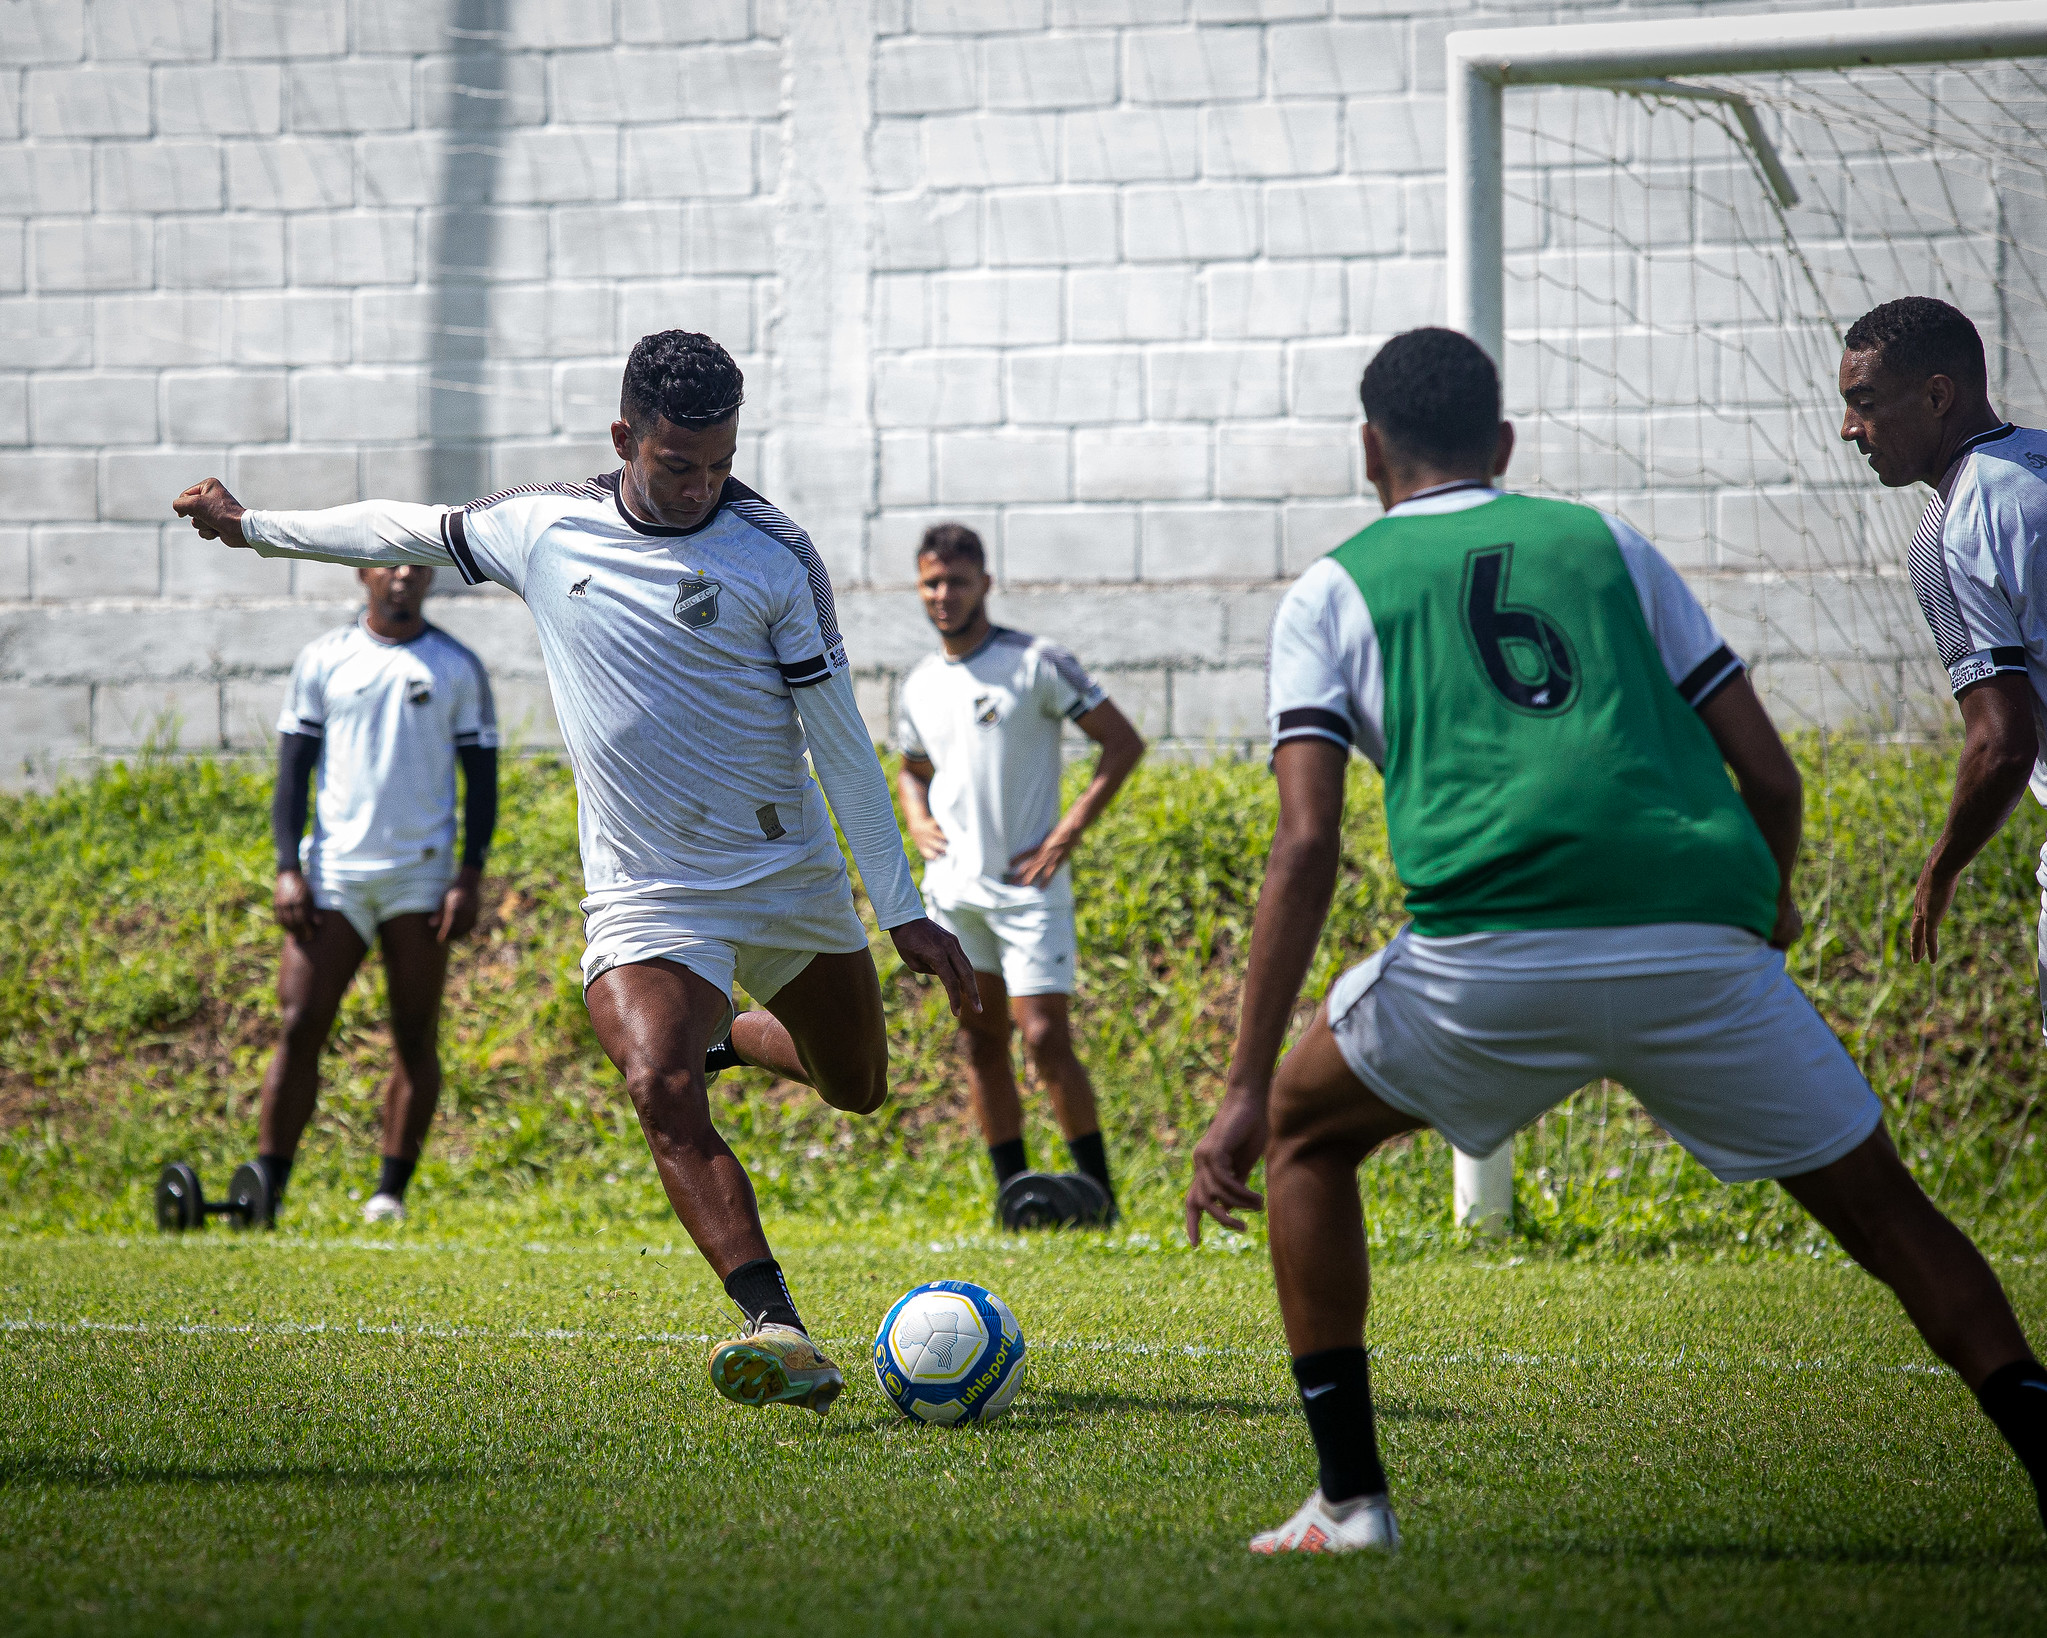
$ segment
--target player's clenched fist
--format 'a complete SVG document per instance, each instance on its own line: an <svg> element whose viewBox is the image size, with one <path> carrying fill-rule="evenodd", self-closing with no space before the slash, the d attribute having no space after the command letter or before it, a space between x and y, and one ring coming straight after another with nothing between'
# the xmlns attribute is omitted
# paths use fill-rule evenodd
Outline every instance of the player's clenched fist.
<svg viewBox="0 0 2047 1638"><path fill-rule="evenodd" d="M174 502L173 510L178 515L188 518L203 539L225 539L231 546L242 547L247 544L241 529L241 519L245 509L217 478L209 478L183 491Z"/></svg>

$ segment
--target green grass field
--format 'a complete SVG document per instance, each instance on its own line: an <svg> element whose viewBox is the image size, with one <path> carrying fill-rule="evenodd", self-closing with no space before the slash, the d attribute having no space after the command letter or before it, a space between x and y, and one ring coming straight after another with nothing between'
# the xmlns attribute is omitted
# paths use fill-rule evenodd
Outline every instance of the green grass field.
<svg viewBox="0 0 2047 1638"><path fill-rule="evenodd" d="M1293 1509L1314 1475L1286 1370L1259 1229L1188 1252L1176 1226L1187 1156L1216 1097L1272 811L1270 778L1248 765L1144 768L1082 856L1082 1049L1096 1070L1129 1215L1109 1239L1002 1240L985 1232L988 1192L937 998L877 945L890 1006L896 1096L884 1115L854 1123L754 1073L719 1082L717 1115L750 1167L804 1308L855 1379L830 1421L735 1411L709 1392L701 1356L730 1314L660 1198L641 1139L579 1004L573 793L558 763L513 764L482 926L450 977L444 1107L402 1231L359 1232L385 1050L374 962L345 1009L282 1234L161 1240L148 1229L148 1189L164 1157L192 1157L215 1190L247 1153L274 1003L263 769L157 760L0 808L0 1631L729 1631L735 1624L980 1632L1996 1632L2039 1629L2047 1606L2047 1548L2016 1463L1889 1303L1769 1185L1720 1188L1611 1087L1591 1087L1521 1136L1515 1236L1478 1247L1448 1229L1448 1155L1427 1136L1366 1166L1383 1436L1410 1549L1397 1563L1254 1563L1242 1541ZM1951 765L1937 752L1808 744L1807 935L1793 966L1885 1099L1893 1132L1934 1196L1990 1248L2035 1335L2047 1332L2047 1168L2035 1117L2047 1080L2032 992L2032 809L1970 873L1936 970L1899 960L1912 875L1938 822ZM900 1422L863 1370L871 1328L903 1288L943 1275L981 1279L1014 1303L1033 1347L1027 1392L1005 1424L943 1433ZM1357 773L1347 866L1311 991L1399 925L1373 777Z"/></svg>
<svg viewBox="0 0 2047 1638"><path fill-rule="evenodd" d="M217 1234L182 1244L93 1238L16 1243L0 1277L0 1625L11 1633L670 1632L1382 1633L2000 1633L2037 1630L2047 1599L2047 1550L2021 1474L1957 1382L1929 1369L1918 1341L1867 1280L1833 1264L1642 1267L1415 1260L1383 1276L1373 1325L1386 1454L1409 1543L1399 1561L1259 1562L1242 1540L1290 1511L1314 1480L1259 1257L1079 1243L813 1235L787 1258L815 1325L856 1369L830 1420L726 1406L704 1381L702 1340L727 1326L700 1262L662 1247L254 1240ZM900 1420L858 1361L884 1305L913 1281L940 1273L980 1279L1012 1300L1030 1337L1028 1387L1010 1418L986 1428L935 1431ZM2008 1269L2034 1322L2047 1321L2047 1275Z"/></svg>

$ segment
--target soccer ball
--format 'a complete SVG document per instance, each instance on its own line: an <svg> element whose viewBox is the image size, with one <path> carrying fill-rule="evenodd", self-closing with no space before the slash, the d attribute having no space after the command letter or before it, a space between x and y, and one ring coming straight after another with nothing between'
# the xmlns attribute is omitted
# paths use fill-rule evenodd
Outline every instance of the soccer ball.
<svg viewBox="0 0 2047 1638"><path fill-rule="evenodd" d="M882 1322L874 1342L874 1367L880 1387L907 1417L941 1425L992 1419L1009 1408L1024 1381L1025 1343L1013 1311L998 1297L971 1282L947 1280L919 1285L897 1300Z"/></svg>

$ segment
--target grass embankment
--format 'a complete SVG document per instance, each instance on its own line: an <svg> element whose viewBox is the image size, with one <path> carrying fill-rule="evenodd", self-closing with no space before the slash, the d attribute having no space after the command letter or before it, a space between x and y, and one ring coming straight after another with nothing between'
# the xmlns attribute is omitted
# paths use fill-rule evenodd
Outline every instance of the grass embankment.
<svg viewBox="0 0 2047 1638"><path fill-rule="evenodd" d="M1083 1239L917 1244L884 1232L792 1254L791 1275L851 1384L829 1419L724 1406L704 1381L701 1338L728 1327L694 1256L620 1246L315 1245L288 1236L15 1242L0 1263L0 1624L9 1633L605 1633L1240 1634L1509 1632L1571 1634L2009 1633L2036 1630L2047 1599L2047 1552L2022 1474L1954 1378L1934 1371L1893 1303L1851 1269L1786 1259L1750 1267L1404 1262L1379 1280L1372 1326L1382 1439L1408 1543L1399 1560L1257 1561L1242 1543L1298 1505L1314 1472L1258 1256L1134 1254ZM982 1280L1012 1301L1029 1335L1028 1383L1012 1415L988 1427L937 1431L901 1421L860 1364L861 1345L895 1293L938 1272ZM2047 1310L2047 1272L2014 1271L2022 1311Z"/></svg>
<svg viewBox="0 0 2047 1638"><path fill-rule="evenodd" d="M253 1103L274 1022L266 768L245 763L142 762L45 795L0 800L0 1232L141 1228L159 1161L188 1155L216 1187L253 1148ZM2037 816L2030 806L1971 872L1933 971L1899 960L1912 879L1943 808L1951 764L1926 750L1808 745L1807 936L1793 965L1883 1095L1902 1146L1942 1203L1997 1247L2031 1249L2047 1212L2047 1163L2031 1127L2043 1085L2031 928ZM674 1234L629 1109L590 1032L580 999L574 796L566 768L547 758L511 765L480 931L456 958L443 1034L448 1090L415 1198L417 1226L435 1232ZM1083 965L1078 1019L1138 1228L1163 1235L1225 1064L1245 941L1275 812L1270 777L1256 765L1147 766L1088 842L1077 868ZM895 1100L880 1118L852 1122L755 1072L727 1075L714 1090L722 1124L752 1168L768 1210L831 1220L896 1216L919 1227L978 1226L987 1207L986 1171L968 1126L942 1003L878 941L897 1063ZM1770 1185L1723 1189L1648 1126L1623 1094L1595 1087L1520 1138L1519 1234L1524 1247L1658 1256L1685 1249L1738 1254L1813 1244L1809 1228ZM385 1041L375 958L342 1012L322 1105L292 1189L292 1222L310 1232L347 1223L372 1170ZM1346 866L1311 992L1399 925L1399 895L1385 854L1375 775L1355 771ZM1375 1240L1396 1255L1425 1248L1446 1232L1448 1171L1442 1147L1427 1137L1366 1168ZM1031 1133L1040 1160L1063 1163L1055 1136L1041 1123Z"/></svg>

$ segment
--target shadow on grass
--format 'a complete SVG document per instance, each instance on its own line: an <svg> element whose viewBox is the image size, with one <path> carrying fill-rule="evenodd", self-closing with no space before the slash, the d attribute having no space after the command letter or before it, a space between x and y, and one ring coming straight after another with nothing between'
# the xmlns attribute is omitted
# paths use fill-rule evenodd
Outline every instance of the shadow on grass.
<svg viewBox="0 0 2047 1638"><path fill-rule="evenodd" d="M54 1456L0 1457L0 1486L71 1485L93 1488L158 1485L229 1485L294 1483L337 1489L472 1483L511 1476L500 1470L484 1471L451 1467L425 1467L409 1469L351 1469L322 1464L203 1464L93 1460Z"/></svg>
<svg viewBox="0 0 2047 1638"><path fill-rule="evenodd" d="M1295 1398L1150 1395L1103 1390L1028 1389L1016 1408L1003 1420L1010 1425L1046 1427L1063 1425L1088 1418L1133 1413L1161 1413L1178 1416L1226 1416L1244 1420L1299 1417L1300 1406ZM1393 1400L1374 1406L1378 1420L1444 1423L1470 1420L1470 1413L1460 1409L1403 1400Z"/></svg>
<svg viewBox="0 0 2047 1638"><path fill-rule="evenodd" d="M1509 1550L1562 1557L1668 1565L1738 1563L1761 1565L1851 1565L1897 1567L1930 1567L1991 1566L2017 1568L2047 1568L2047 1540L2035 1539L2022 1546L1990 1543L1951 1545L1874 1541L1805 1544L1720 1542L1661 1542L1643 1539L1626 1542L1548 1538L1517 1543Z"/></svg>

